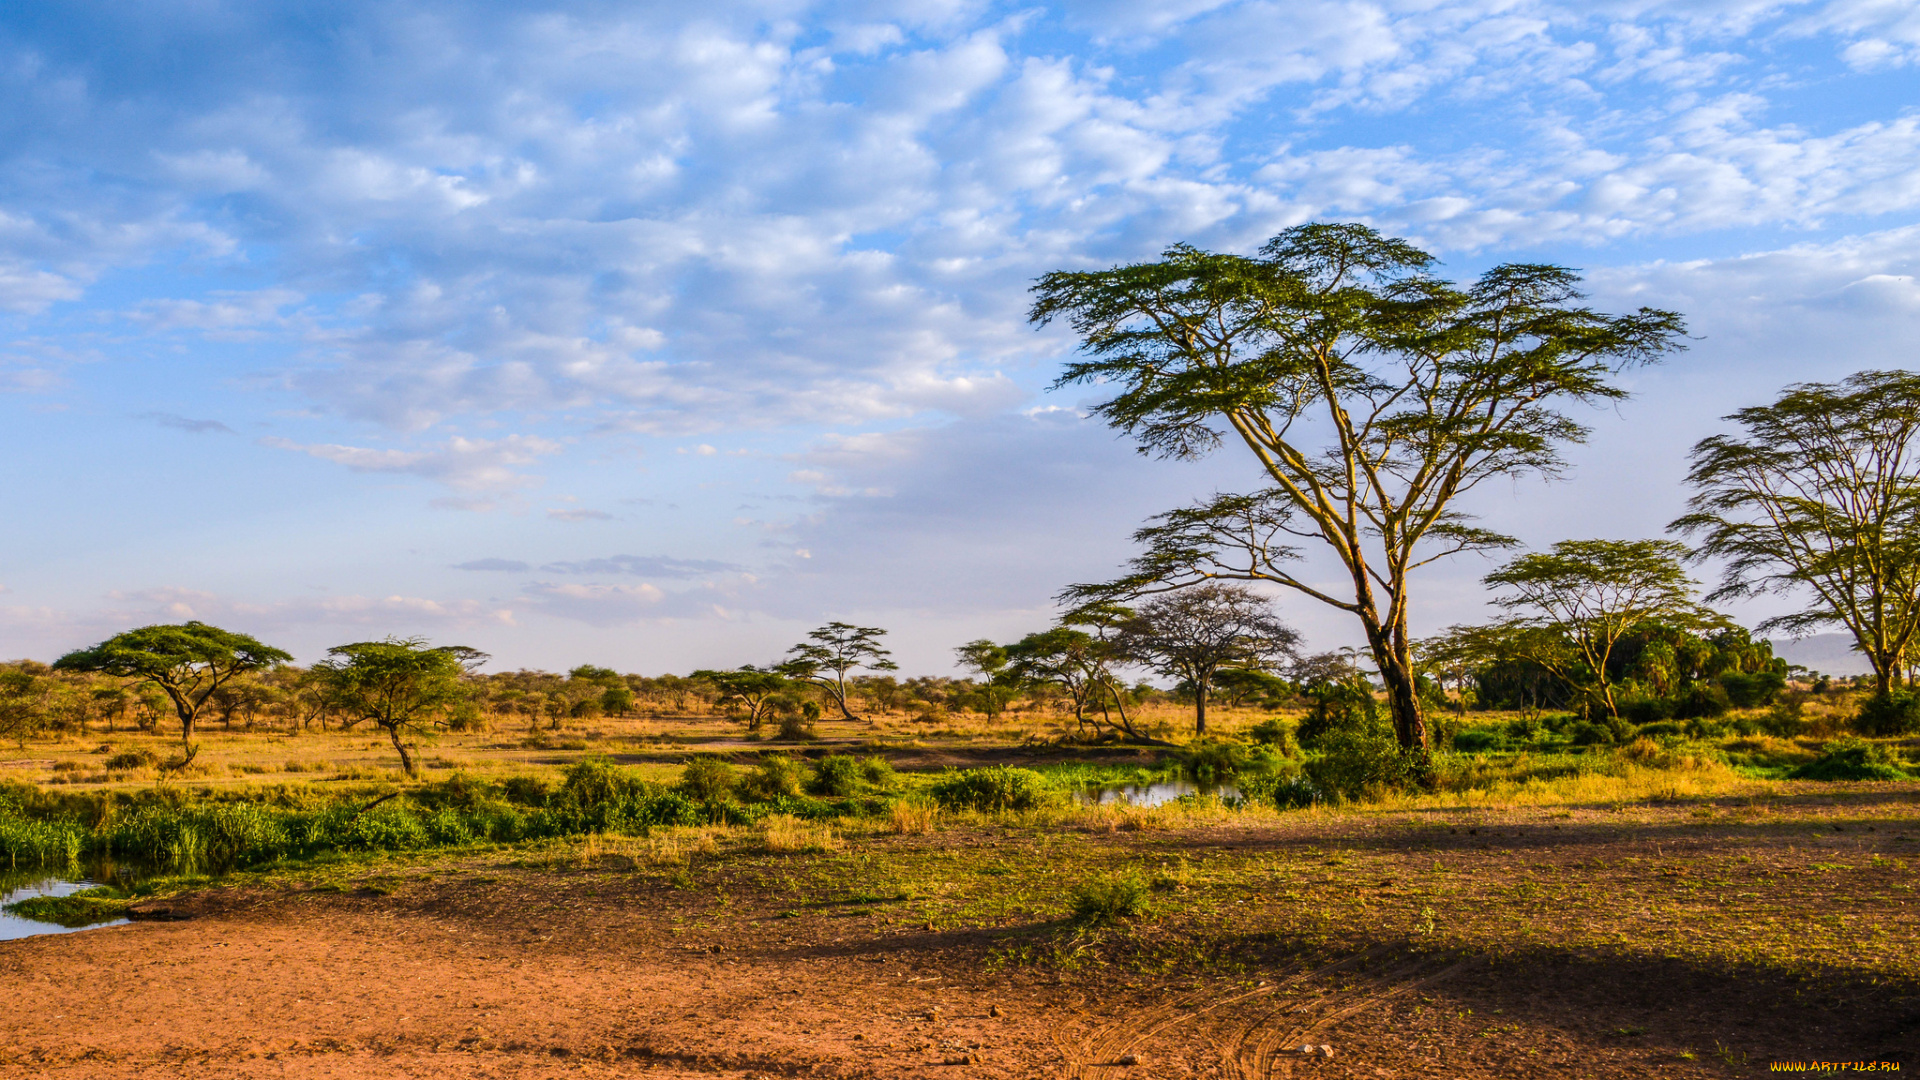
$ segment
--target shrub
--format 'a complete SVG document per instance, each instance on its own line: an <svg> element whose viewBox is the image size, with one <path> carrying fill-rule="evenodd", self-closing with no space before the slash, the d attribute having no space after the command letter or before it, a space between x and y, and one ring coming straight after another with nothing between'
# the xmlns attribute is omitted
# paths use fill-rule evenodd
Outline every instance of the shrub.
<svg viewBox="0 0 1920 1080"><path fill-rule="evenodd" d="M1767 715L1759 721L1758 727L1767 734L1779 738L1791 738L1802 733L1806 726L1802 707L1799 701L1790 699L1775 701Z"/></svg>
<svg viewBox="0 0 1920 1080"><path fill-rule="evenodd" d="M1145 914L1149 907L1150 885L1137 874L1126 872L1075 885L1070 896L1070 907L1075 921L1095 925L1105 924Z"/></svg>
<svg viewBox="0 0 1920 1080"><path fill-rule="evenodd" d="M1005 766L994 766L951 773L932 786L931 793L941 806L951 809L996 810L1027 810L1043 804L1051 799L1040 774L1032 770Z"/></svg>
<svg viewBox="0 0 1920 1080"><path fill-rule="evenodd" d="M1284 777L1272 785L1270 797L1277 809L1302 809L1324 802L1324 794L1310 780L1303 776Z"/></svg>
<svg viewBox="0 0 1920 1080"><path fill-rule="evenodd" d="M723 760L710 756L699 756L686 763L676 790L697 802L715 804L728 801L733 795L736 782L733 766Z"/></svg>
<svg viewBox="0 0 1920 1080"><path fill-rule="evenodd" d="M1686 725L1671 720L1641 725L1637 734L1652 739L1664 737L1683 737L1686 733Z"/></svg>
<svg viewBox="0 0 1920 1080"><path fill-rule="evenodd" d="M1371 729L1335 731L1321 739L1321 756L1308 761L1305 767L1307 776L1319 790L1350 800L1358 799L1378 789L1392 790L1404 787L1413 779L1410 764L1393 737L1378 725Z"/></svg>
<svg viewBox="0 0 1920 1080"><path fill-rule="evenodd" d="M896 774L891 764L886 758L876 755L870 755L860 760L861 774L866 783L874 787L883 789L890 788L895 784Z"/></svg>
<svg viewBox="0 0 1920 1080"><path fill-rule="evenodd" d="M1788 774L1790 778L1829 781L1858 780L1900 780L1909 778L1882 746L1857 738L1849 738L1827 744L1820 757L1796 768Z"/></svg>
<svg viewBox="0 0 1920 1080"><path fill-rule="evenodd" d="M1464 753L1480 753L1504 749L1507 743L1507 738L1502 732L1485 728L1474 728L1461 731L1454 736L1453 747L1456 751Z"/></svg>
<svg viewBox="0 0 1920 1080"><path fill-rule="evenodd" d="M1686 686L1672 698L1674 718L1684 720L1719 717L1729 711L1732 705L1727 691L1720 686L1710 683L1695 682Z"/></svg>
<svg viewBox="0 0 1920 1080"><path fill-rule="evenodd" d="M762 755L755 769L740 782L739 789L746 797L763 801L795 796L801 793L806 771L802 763L783 754L768 753Z"/></svg>
<svg viewBox="0 0 1920 1080"><path fill-rule="evenodd" d="M1623 695L1616 703L1621 717L1636 725L1644 725L1669 721L1673 718L1673 704L1669 700L1657 697L1641 696L1628 697Z"/></svg>
<svg viewBox="0 0 1920 1080"><path fill-rule="evenodd" d="M789 713L781 716L775 738L780 741L801 742L812 741L817 737L812 719L800 713Z"/></svg>
<svg viewBox="0 0 1920 1080"><path fill-rule="evenodd" d="M547 783L537 777L515 776L507 779L503 785L503 792L506 798L516 804L538 807L547 805L552 790Z"/></svg>
<svg viewBox="0 0 1920 1080"><path fill-rule="evenodd" d="M125 751L108 756L103 763L103 767L109 770L118 771L151 768L158 766L159 758L149 750L143 749Z"/></svg>
<svg viewBox="0 0 1920 1080"><path fill-rule="evenodd" d="M1751 708L1770 704L1778 693L1786 688L1786 680L1783 674L1771 671L1753 673L1727 672L1721 675L1718 680L1733 707L1740 708Z"/></svg>
<svg viewBox="0 0 1920 1080"><path fill-rule="evenodd" d="M1887 693L1874 695L1862 702L1853 724L1861 733L1871 736L1886 737L1904 735L1920 731L1920 693L1907 690L1893 690Z"/></svg>
<svg viewBox="0 0 1920 1080"><path fill-rule="evenodd" d="M1190 744L1179 752L1178 761L1182 774L1202 787L1211 787L1231 781L1248 768L1245 752L1236 744L1206 740Z"/></svg>
<svg viewBox="0 0 1920 1080"><path fill-rule="evenodd" d="M815 767L815 775L809 788L813 793L833 797L847 797L860 793L865 783L861 762L848 755L834 754L821 759Z"/></svg>
<svg viewBox="0 0 1920 1080"><path fill-rule="evenodd" d="M1283 755L1289 757L1294 757L1299 754L1300 748L1295 735L1294 726L1278 717L1271 717L1257 724L1246 732L1247 737L1257 744L1270 746Z"/></svg>

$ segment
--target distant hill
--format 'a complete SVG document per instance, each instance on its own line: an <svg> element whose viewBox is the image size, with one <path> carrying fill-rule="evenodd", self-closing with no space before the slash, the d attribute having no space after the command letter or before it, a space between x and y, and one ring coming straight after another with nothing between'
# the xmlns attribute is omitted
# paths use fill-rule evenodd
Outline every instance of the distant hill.
<svg viewBox="0 0 1920 1080"><path fill-rule="evenodd" d="M1799 665L1830 675L1854 675L1870 673L1871 668L1864 656L1855 650L1852 634L1817 634L1801 640L1775 640L1771 642L1775 655L1785 658L1791 664Z"/></svg>

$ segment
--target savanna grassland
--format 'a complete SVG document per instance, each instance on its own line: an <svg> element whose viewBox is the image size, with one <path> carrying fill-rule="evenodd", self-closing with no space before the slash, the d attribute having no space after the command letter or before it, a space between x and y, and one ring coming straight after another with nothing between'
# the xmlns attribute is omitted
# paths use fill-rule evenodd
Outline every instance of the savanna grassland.
<svg viewBox="0 0 1920 1080"><path fill-rule="evenodd" d="M1408 1077L1748 1075L1785 1060L1904 1062L1920 1044L1920 782L1785 780L1833 740L1850 701L1808 698L1799 737L1739 733L1741 723L1619 745L1575 746L1518 714L1468 714L1469 752L1441 755L1437 788L1280 808L1298 751L1270 742L1272 711L1223 710L1203 748L1064 744L1071 721L1036 709L995 717L883 713L871 724L821 721L809 743L756 741L725 715L631 715L443 733L420 739L421 780L407 783L386 740L364 732L204 727L193 763L171 774L144 763L169 751L166 733L78 732L13 748L4 761L10 821L67 822L80 866L129 860L129 843L186 854L94 897L94 916L130 914L128 924L0 944L0 975L21 1004L0 1017L0 1069L18 1076L577 1076ZM1098 783L1169 781L1198 768L1222 770L1248 794L1200 794L1154 808L1089 804L1072 793ZM1142 720L1171 730L1182 713L1165 702ZM1915 748L1883 739L1879 752L1898 763Z"/></svg>

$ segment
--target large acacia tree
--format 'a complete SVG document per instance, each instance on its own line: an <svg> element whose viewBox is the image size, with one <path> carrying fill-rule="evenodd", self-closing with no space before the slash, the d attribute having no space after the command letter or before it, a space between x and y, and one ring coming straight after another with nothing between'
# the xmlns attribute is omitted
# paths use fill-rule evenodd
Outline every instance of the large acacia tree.
<svg viewBox="0 0 1920 1080"><path fill-rule="evenodd" d="M157 687L171 702L179 719L187 761L198 751L193 737L197 721L217 691L246 672L273 668L292 660L290 653L264 644L253 637L195 621L182 624L148 626L127 631L89 648L68 652L52 665L59 670L96 672L132 679Z"/></svg>
<svg viewBox="0 0 1920 1080"><path fill-rule="evenodd" d="M1774 404L1743 409L1725 418L1745 429L1742 435L1715 435L1694 446L1688 480L1695 489L1688 512L1670 527L1701 537L1699 555L1725 560L1723 582L1709 600L1773 593L1804 596L1809 602L1803 609L1761 623L1757 629L1801 635L1833 625L1850 632L1874 670L1880 694L1901 683L1912 651L1920 641L1920 399L1920 376L1905 371L1864 371L1835 384L1791 385Z"/></svg>
<svg viewBox="0 0 1920 1080"><path fill-rule="evenodd" d="M1049 273L1035 285L1034 323L1068 320L1086 352L1055 384L1090 383L1113 391L1094 411L1155 456L1195 459L1230 438L1250 452L1266 486L1165 515L1136 536L1147 548L1121 580L1069 589L1068 599L1123 598L1224 578L1273 581L1354 615L1385 687L1398 741L1409 750L1427 746L1408 629L1411 571L1451 553L1511 545L1511 539L1473 526L1456 508L1458 498L1491 478L1561 470L1560 445L1583 439L1586 429L1562 409L1624 399L1616 375L1680 347L1682 317L1663 309L1608 316L1579 305L1578 276L1558 265L1498 265L1464 287L1432 275L1433 257L1409 244L1352 224L1314 224L1288 229L1250 257L1175 246L1159 260L1100 271ZM1309 580L1287 567L1302 540L1334 556L1344 572L1338 587Z"/></svg>

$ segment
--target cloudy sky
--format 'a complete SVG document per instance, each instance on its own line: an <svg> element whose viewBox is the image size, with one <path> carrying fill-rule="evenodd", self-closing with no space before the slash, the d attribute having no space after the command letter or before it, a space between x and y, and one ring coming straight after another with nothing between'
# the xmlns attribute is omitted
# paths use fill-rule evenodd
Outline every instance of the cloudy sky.
<svg viewBox="0 0 1920 1080"><path fill-rule="evenodd" d="M1634 400L1597 414L1570 480L1485 491L1475 510L1528 541L1657 535L1683 503L1684 452L1730 409L1766 400L1787 382L1913 363L1920 295L1920 6L1908 0L1073 2L1054 7L966 2L288 3L9 4L0 24L0 655L46 658L132 625L194 617L255 633L310 660L331 644L400 632L489 649L502 667L601 664L648 672L766 661L828 618L885 626L910 672L946 673L953 644L1043 627L1060 586L1109 574L1143 516L1251 479L1233 454L1179 466L1144 460L1083 414L1085 391L1046 391L1074 342L1025 324L1026 289L1038 273L1149 258L1175 241L1241 252L1304 220L1360 220L1426 245L1458 277L1513 259L1581 267L1599 307L1657 304L1685 311L1699 340L1666 367L1634 375ZM1416 630L1479 613L1478 557L1434 569L1423 583ZM1291 599L1283 607L1317 648L1356 642L1339 620Z"/></svg>

